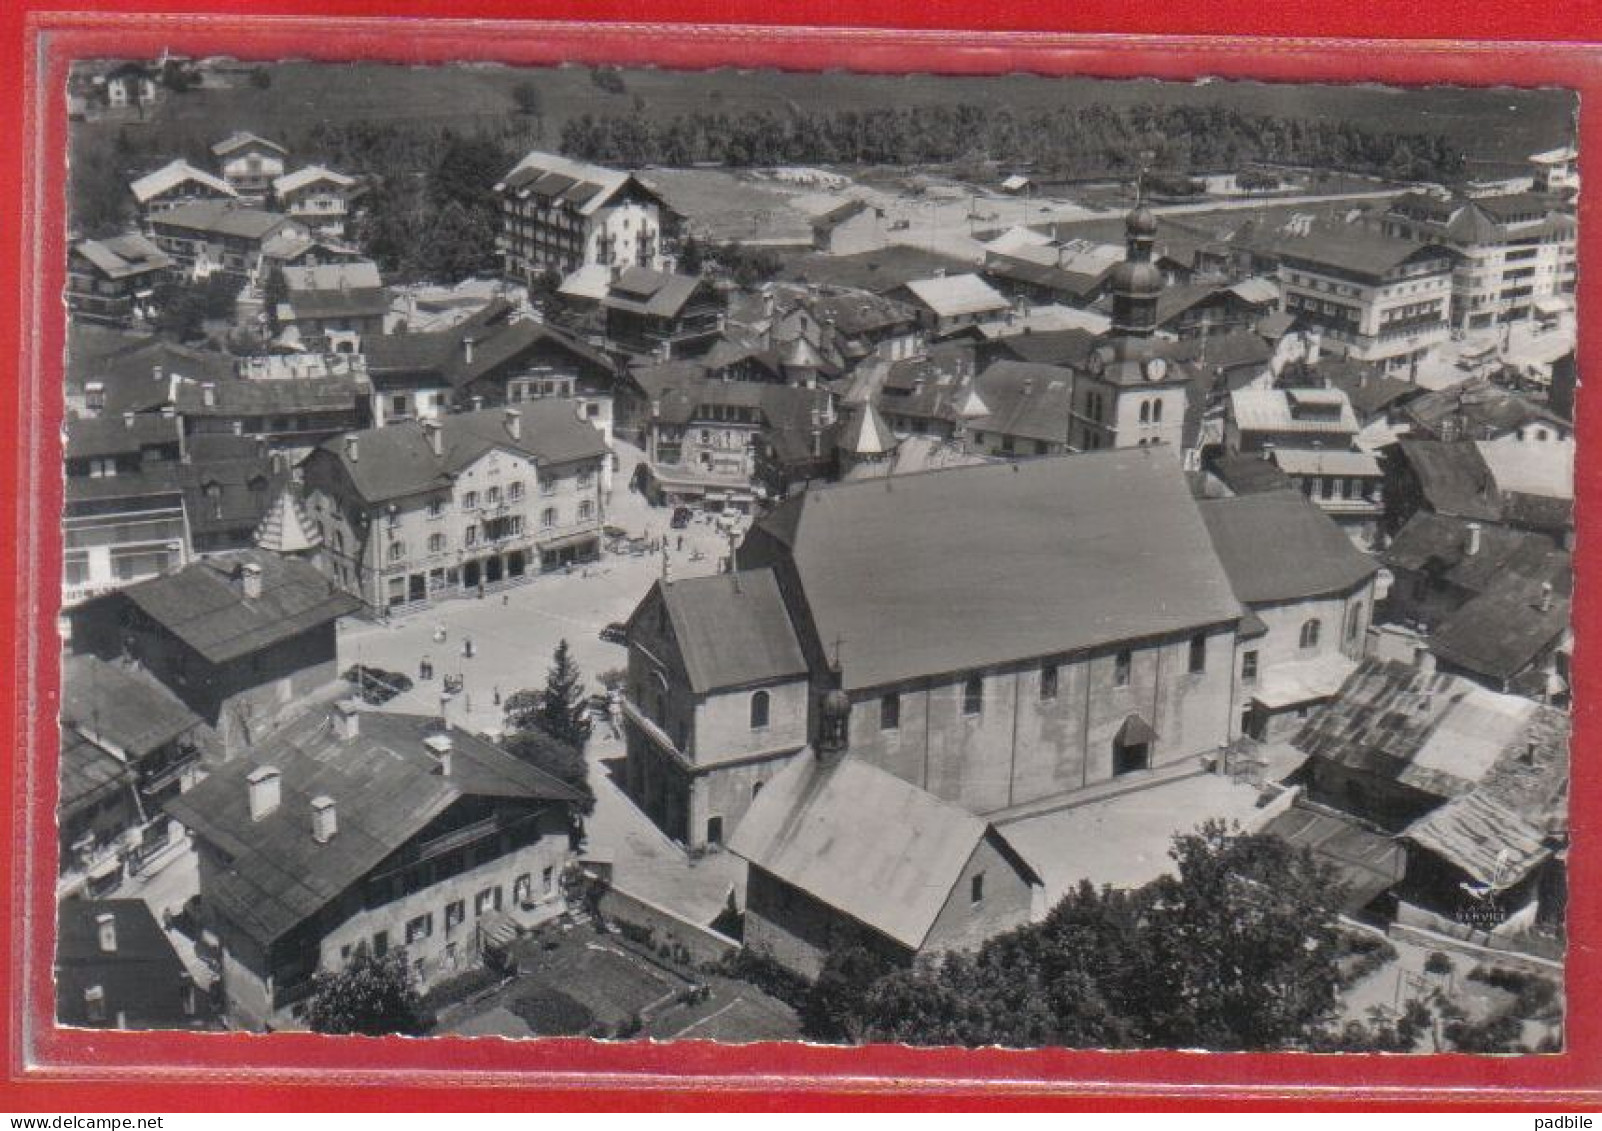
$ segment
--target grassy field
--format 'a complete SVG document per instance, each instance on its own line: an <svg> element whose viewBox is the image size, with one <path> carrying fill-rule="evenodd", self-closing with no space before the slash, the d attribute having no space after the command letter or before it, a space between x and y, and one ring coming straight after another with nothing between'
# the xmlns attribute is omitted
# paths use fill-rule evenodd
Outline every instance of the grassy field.
<svg viewBox="0 0 1602 1131"><path fill-rule="evenodd" d="M640 114L659 120L694 111L737 113L747 110L787 111L964 103L1011 107L1019 113L1070 103L1224 105L1249 113L1272 113L1315 119L1346 119L1373 127L1440 131L1483 165L1519 161L1530 152L1566 143L1573 135L1574 98L1567 91L1457 88L1399 88L1212 82L1198 85L1137 80L1062 79L1025 75L974 78L922 74L905 76L724 70L705 72L625 70L623 93L602 91L584 67L517 69L492 65L417 67L378 64L338 65L298 62L268 66L272 85L200 90L166 100L147 122L127 124L129 130L178 141L213 140L228 129L247 129L291 143L314 121L424 121L466 129L518 119L512 90L525 81L539 89L544 134L530 139L554 146L567 119L582 114ZM81 123L77 128L89 138L120 128L112 123Z"/></svg>

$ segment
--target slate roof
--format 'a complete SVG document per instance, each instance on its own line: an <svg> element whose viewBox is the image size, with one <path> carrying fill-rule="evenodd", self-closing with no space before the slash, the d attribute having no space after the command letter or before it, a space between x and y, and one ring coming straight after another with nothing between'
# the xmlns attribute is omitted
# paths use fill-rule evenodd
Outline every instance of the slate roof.
<svg viewBox="0 0 1602 1131"><path fill-rule="evenodd" d="M1270 491L1294 490L1294 484L1275 462L1255 455L1225 454L1218 457L1210 468L1223 484L1237 495L1247 495Z"/></svg>
<svg viewBox="0 0 1602 1131"><path fill-rule="evenodd" d="M1546 610L1542 611L1539 585L1515 582L1471 599L1436 625L1429 638L1429 649L1440 659L1456 668L1504 683L1526 671L1570 629L1570 601L1555 596Z"/></svg>
<svg viewBox="0 0 1602 1131"><path fill-rule="evenodd" d="M1288 474L1308 476L1334 476L1378 479L1382 475L1378 459L1370 452L1317 449L1278 448L1272 453L1273 461Z"/></svg>
<svg viewBox="0 0 1602 1131"><path fill-rule="evenodd" d="M261 519L272 496L289 478L287 472L276 470L271 460L262 453L263 444L254 438L202 433L189 439L191 461L180 468L180 481L184 489L186 514L193 535L232 531L255 526ZM204 441L196 451L196 439Z"/></svg>
<svg viewBox="0 0 1602 1131"><path fill-rule="evenodd" d="M121 1012L130 1028L177 1028L203 1025L210 1011L203 993L195 993L196 1015L187 1015L182 1006L190 978L181 960L145 900L134 898L105 900L64 899L59 902L55 962L56 1020L66 1026L101 1027L113 1025ZM100 951L98 917L104 913L115 916L116 952ZM103 993L105 1020L91 1020L84 994L97 985Z"/></svg>
<svg viewBox="0 0 1602 1131"><path fill-rule="evenodd" d="M178 158L157 170L133 181L130 187L137 200L142 204L168 192L187 181L193 181L203 185L217 194L226 197L237 197L235 190L225 181Z"/></svg>
<svg viewBox="0 0 1602 1131"><path fill-rule="evenodd" d="M225 417L292 414L310 412L353 412L369 390L367 379L356 376L332 376L288 379L263 379L233 378L213 381L215 404L206 405L205 382L185 381L177 386L176 402L179 412L185 417Z"/></svg>
<svg viewBox="0 0 1602 1131"><path fill-rule="evenodd" d="M1505 493L1513 492L1556 500L1572 501L1574 494L1574 447L1570 442L1529 440L1521 442L1474 441L1499 490Z"/></svg>
<svg viewBox="0 0 1602 1131"><path fill-rule="evenodd" d="M73 816L116 791L129 789L134 780L133 772L127 765L70 727L61 726L61 749L59 767L59 812L64 817Z"/></svg>
<svg viewBox="0 0 1602 1131"><path fill-rule="evenodd" d="M818 641L844 640L844 687L849 691L1031 658L1061 654L1238 620L1241 613L1173 451L1157 446L976 466L814 488L781 503L756 527L789 551Z"/></svg>
<svg viewBox="0 0 1602 1131"><path fill-rule="evenodd" d="M993 312L1009 309L1011 304L1007 299L984 282L978 275L972 273L911 280L905 284L906 291L939 317L953 317L968 314Z"/></svg>
<svg viewBox="0 0 1602 1131"><path fill-rule="evenodd" d="M816 253L799 257L785 266L780 277L790 281L847 286L882 295L912 280L929 277L936 271L961 272L973 269L970 261L907 245L893 244L881 249L845 256Z"/></svg>
<svg viewBox="0 0 1602 1131"><path fill-rule="evenodd" d="M351 460L346 435L326 441L312 456L337 460L361 498L369 504L401 498L445 486L452 477L493 449L513 451L547 466L603 457L607 451L604 437L590 422L578 418L573 401L552 398L525 402L517 407L521 414L521 439L514 439L507 425L506 409L498 408L438 417L442 455L435 456L421 421L408 421L349 434L357 443L357 459Z"/></svg>
<svg viewBox="0 0 1602 1131"><path fill-rule="evenodd" d="M227 663L357 611L361 602L339 590L310 563L253 550L243 550L212 556L175 571L123 588L119 594L214 665ZM262 597L247 601L234 573L247 562L262 569Z"/></svg>
<svg viewBox="0 0 1602 1131"><path fill-rule="evenodd" d="M1354 914L1402 878L1405 872L1405 851L1392 837L1369 829L1355 819L1334 812L1294 805L1263 826L1263 833L1275 836L1294 846L1307 848L1336 869L1340 880L1348 886L1343 908Z"/></svg>
<svg viewBox="0 0 1602 1131"><path fill-rule="evenodd" d="M1560 416L1519 394L1496 385L1487 378L1472 378L1467 381L1446 389L1425 393L1406 405L1402 413L1420 428L1425 435L1439 436L1448 420L1457 430L1456 438L1481 439L1513 431L1531 424L1544 423L1567 434L1572 426Z"/></svg>
<svg viewBox="0 0 1602 1131"><path fill-rule="evenodd" d="M241 207L233 202L205 200L190 202L152 216L149 221L153 228L172 228L208 236L228 237L260 242L293 220L283 214Z"/></svg>
<svg viewBox="0 0 1602 1131"><path fill-rule="evenodd" d="M1320 435L1355 435L1359 428L1350 404L1339 390L1267 389L1249 387L1235 390L1230 395L1230 412L1240 429L1247 432L1298 433ZM1311 401L1314 394L1330 394L1337 410L1337 415L1295 415L1294 406L1298 397Z"/></svg>
<svg viewBox="0 0 1602 1131"><path fill-rule="evenodd" d="M1096 335L1080 328L1055 331L1029 331L1003 338L992 347L998 353L1008 353L1021 361L1052 365L1075 364L1081 362L1100 339Z"/></svg>
<svg viewBox="0 0 1602 1131"><path fill-rule="evenodd" d="M1314 373L1330 385L1345 392L1360 420L1368 420L1399 406L1412 398L1424 394L1422 387L1397 378L1369 371L1369 367L1356 363L1340 364L1343 360L1329 359L1314 367Z"/></svg>
<svg viewBox="0 0 1602 1131"><path fill-rule="evenodd" d="M692 298L704 287L701 277L665 273L638 266L629 266L611 283L601 301L602 307L660 318L677 318Z"/></svg>
<svg viewBox="0 0 1602 1131"><path fill-rule="evenodd" d="M1550 856L1541 830L1520 817L1514 810L1481 793L1472 793L1455 798L1411 824L1400 837L1455 866L1475 881L1499 890L1514 886Z"/></svg>
<svg viewBox="0 0 1602 1131"><path fill-rule="evenodd" d="M699 694L806 676L808 669L773 571L767 568L659 583L654 587L665 605L692 690Z"/></svg>
<svg viewBox="0 0 1602 1131"><path fill-rule="evenodd" d="M1397 455L1412 472L1425 504L1439 515L1494 522L1501 518L1502 502L1490 468L1476 444L1467 441L1401 440L1397 446Z"/></svg>
<svg viewBox="0 0 1602 1131"><path fill-rule="evenodd" d="M1094 274L1071 271L1057 265L1056 249L1044 249L1050 251L1050 263L1037 262L1027 254L990 252L982 269L984 274L999 279L1045 288L1082 300L1091 295L1105 279L1107 270Z"/></svg>
<svg viewBox="0 0 1602 1131"><path fill-rule="evenodd" d="M1332 702L1315 712L1292 742L1299 750L1343 767L1391 779L1445 800L1479 790L1533 820L1543 820L1568 788L1568 722L1564 713L1519 697L1496 693L1462 678L1393 661L1364 659Z"/></svg>
<svg viewBox="0 0 1602 1131"><path fill-rule="evenodd" d="M484 797L566 804L580 800L572 788L478 737L451 726L451 773L441 774L425 739L443 732L436 717L362 711L356 738L340 739L327 716L316 710L300 717L238 759L213 770L207 779L167 804L167 811L189 830L233 858L231 868L217 871L202 897L261 946L271 944L333 902L462 797ZM267 765L279 770L281 799L277 810L257 821L250 820L248 776ZM337 832L327 843L318 843L311 834L311 801L322 795L336 802Z"/></svg>
<svg viewBox="0 0 1602 1131"><path fill-rule="evenodd" d="M1514 530L1492 524L1481 526L1479 552L1469 555L1470 533L1467 520L1419 511L1407 522L1380 556L1384 565L1403 570L1430 573L1472 593L1482 593L1516 578L1532 583L1552 582L1561 594L1568 592L1572 575L1571 556L1545 535Z"/></svg>
<svg viewBox="0 0 1602 1131"><path fill-rule="evenodd" d="M138 274L166 269L172 265L171 259L141 234L130 233L102 240L83 240L73 248L108 279L119 279Z"/></svg>
<svg viewBox="0 0 1602 1131"><path fill-rule="evenodd" d="M630 174L540 151L531 151L494 186L494 190L524 198L534 196L571 205L582 215L590 215L608 203L627 185L656 199L658 195Z"/></svg>
<svg viewBox="0 0 1602 1131"><path fill-rule="evenodd" d="M768 782L746 812L729 843L730 852L913 951L920 950L974 852L987 837L1007 846L1000 834L982 820L882 770L848 756L827 763L804 753ZM1009 847L1003 848L1029 883L1041 881Z"/></svg>
<svg viewBox="0 0 1602 1131"><path fill-rule="evenodd" d="M136 413L130 418L120 415L68 420L66 424L65 457L70 460L136 454L147 448L172 446L176 450L180 436L180 422L174 417Z"/></svg>
<svg viewBox="0 0 1602 1131"><path fill-rule="evenodd" d="M64 658L62 669L60 718L63 725L83 732L93 740L103 741L125 752L134 763L201 726L204 722L156 680L143 673L90 655L75 655Z"/></svg>
<svg viewBox="0 0 1602 1131"><path fill-rule="evenodd" d="M363 348L369 374L377 380L390 373L432 376L458 389L489 376L504 365L514 364L542 345L553 347L610 374L612 362L591 346L548 324L517 318L511 304L499 297L465 320L445 330L380 335L364 340ZM464 342L473 339L473 360L468 362Z"/></svg>
<svg viewBox="0 0 1602 1131"><path fill-rule="evenodd" d="M1414 258L1427 258L1430 253L1449 259L1454 258L1453 253L1441 246L1386 236L1352 225L1343 225L1337 228L1315 226L1306 236L1288 236L1277 241L1277 249L1282 259L1288 262L1310 264L1313 268L1330 267L1376 278Z"/></svg>
<svg viewBox="0 0 1602 1131"><path fill-rule="evenodd" d="M976 431L1026 439L1066 444L1072 415L1072 371L1062 367L1002 360L994 362L975 378L974 385L988 411L986 415L969 418L969 427Z"/></svg>
<svg viewBox="0 0 1602 1131"><path fill-rule="evenodd" d="M1369 556L1360 552L1330 517L1296 490L1240 495L1233 498L1200 500L1198 505L1218 556L1230 580L1235 595L1243 604L1257 606L1347 592L1376 573L1378 566Z"/></svg>
<svg viewBox="0 0 1602 1131"><path fill-rule="evenodd" d="M869 206L861 200L850 200L812 219L811 224L814 231L827 232L860 214L869 210Z"/></svg>

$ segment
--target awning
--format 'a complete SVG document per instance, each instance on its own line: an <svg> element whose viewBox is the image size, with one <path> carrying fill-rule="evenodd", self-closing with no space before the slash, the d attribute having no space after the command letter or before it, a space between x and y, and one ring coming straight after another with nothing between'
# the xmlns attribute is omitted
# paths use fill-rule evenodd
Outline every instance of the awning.
<svg viewBox="0 0 1602 1131"><path fill-rule="evenodd" d="M1134 747L1148 744L1156 740L1157 735L1150 725L1136 712L1126 717L1115 738L1115 744L1124 747Z"/></svg>
<svg viewBox="0 0 1602 1131"><path fill-rule="evenodd" d="M1533 305L1536 312L1542 316L1557 317L1569 311L1573 307L1569 300L1561 296L1550 296L1536 299Z"/></svg>
<svg viewBox="0 0 1602 1131"><path fill-rule="evenodd" d="M541 542L538 547L543 553L578 546L597 543L599 538L599 531L587 531L568 535Z"/></svg>

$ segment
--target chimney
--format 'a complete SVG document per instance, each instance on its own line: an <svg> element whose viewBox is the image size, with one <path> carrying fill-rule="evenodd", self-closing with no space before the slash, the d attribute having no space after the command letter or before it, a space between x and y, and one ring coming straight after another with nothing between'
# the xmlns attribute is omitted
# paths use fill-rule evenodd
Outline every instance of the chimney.
<svg viewBox="0 0 1602 1131"><path fill-rule="evenodd" d="M473 412L481 411L483 407L483 396L473 396L471 399L471 405Z"/></svg>
<svg viewBox="0 0 1602 1131"><path fill-rule="evenodd" d="M331 718L333 728L337 736L343 741L355 739L360 733L360 701L352 698L341 700L335 704Z"/></svg>
<svg viewBox="0 0 1602 1131"><path fill-rule="evenodd" d="M462 342L463 356L464 364L471 365L474 359L474 355L475 339L469 335L463 337Z"/></svg>
<svg viewBox="0 0 1602 1131"><path fill-rule="evenodd" d="M1481 525L1475 521L1467 524L1467 536L1466 555L1473 556L1478 555L1481 549L1482 529Z"/></svg>
<svg viewBox="0 0 1602 1131"><path fill-rule="evenodd" d="M511 438L515 440L522 440L521 411L515 408L507 408L505 412L505 423L506 429Z"/></svg>
<svg viewBox="0 0 1602 1131"><path fill-rule="evenodd" d="M1551 611L1553 603L1554 593L1553 585L1549 582L1543 582L1539 600L1539 610L1544 613Z"/></svg>
<svg viewBox="0 0 1602 1131"><path fill-rule="evenodd" d="M152 367L153 382L159 383L164 380L164 373L163 368L159 363Z"/></svg>
<svg viewBox="0 0 1602 1131"><path fill-rule="evenodd" d="M327 844L337 833L337 812L334 800L324 794L311 800L312 820L312 834L315 841L320 844Z"/></svg>
<svg viewBox="0 0 1602 1131"><path fill-rule="evenodd" d="M251 600L261 599L262 593L262 569L257 563L247 562L240 567L240 576L242 593L245 598Z"/></svg>
<svg viewBox="0 0 1602 1131"><path fill-rule="evenodd" d="M424 740L424 744L436 760L436 771L440 776L450 777L452 770L452 761L453 741L449 733L433 734Z"/></svg>
<svg viewBox="0 0 1602 1131"><path fill-rule="evenodd" d="M280 802L280 772L273 766L261 766L251 772L247 777L249 810L252 822L258 822L276 811Z"/></svg>
<svg viewBox="0 0 1602 1131"><path fill-rule="evenodd" d="M216 393L216 384L207 382L202 385L203 406L208 407L215 407L217 402Z"/></svg>
<svg viewBox="0 0 1602 1131"><path fill-rule="evenodd" d="M345 454L347 461L354 464L358 462L359 456L358 437L353 434L344 436L345 450Z"/></svg>
<svg viewBox="0 0 1602 1131"><path fill-rule="evenodd" d="M428 419L420 422L426 440L431 451L436 458L441 458L443 454L443 444L441 427L436 420Z"/></svg>
<svg viewBox="0 0 1602 1131"><path fill-rule="evenodd" d="M659 419L661 414L661 402L660 398L653 398L650 405L650 410L652 419Z"/></svg>
<svg viewBox="0 0 1602 1131"><path fill-rule="evenodd" d="M1435 669L1435 657L1425 644L1416 644L1414 650L1414 666L1419 670L1426 673L1433 673Z"/></svg>
<svg viewBox="0 0 1602 1131"><path fill-rule="evenodd" d="M109 911L96 916L98 943L100 951L107 953L115 953L118 948L115 915Z"/></svg>
<svg viewBox="0 0 1602 1131"><path fill-rule="evenodd" d="M135 414L131 412L124 412L123 417L124 423L126 428L131 430L134 426L135 418Z"/></svg>

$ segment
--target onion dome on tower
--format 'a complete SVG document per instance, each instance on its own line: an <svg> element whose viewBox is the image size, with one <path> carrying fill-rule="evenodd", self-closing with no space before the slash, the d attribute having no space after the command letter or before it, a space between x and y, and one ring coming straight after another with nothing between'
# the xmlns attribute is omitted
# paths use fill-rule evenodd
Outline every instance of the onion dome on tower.
<svg viewBox="0 0 1602 1131"><path fill-rule="evenodd" d="M1112 269L1109 279L1113 300L1111 332L1116 336L1150 337L1156 331L1157 299L1166 284L1161 272L1151 261L1157 228L1157 218L1144 204L1140 204L1126 217L1126 258Z"/></svg>

